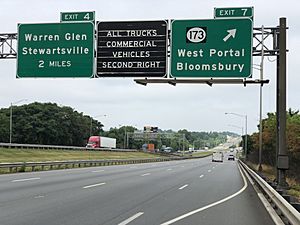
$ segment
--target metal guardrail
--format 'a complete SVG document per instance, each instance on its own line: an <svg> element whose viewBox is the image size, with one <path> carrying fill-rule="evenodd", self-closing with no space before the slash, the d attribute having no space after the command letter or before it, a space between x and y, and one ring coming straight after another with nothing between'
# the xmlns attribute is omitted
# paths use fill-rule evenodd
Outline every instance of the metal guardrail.
<svg viewBox="0 0 300 225"><path fill-rule="evenodd" d="M278 209L280 211L279 215L282 219L282 215L288 222L287 224L295 225L299 225L300 223L300 213L287 201L262 178L245 164L240 160L239 159L239 163L245 168L248 173L254 180L259 186L260 188L273 204L277 210Z"/></svg>
<svg viewBox="0 0 300 225"><path fill-rule="evenodd" d="M50 167L47 169L51 170L56 168L57 169L61 169L65 168L66 169L71 167L72 168L78 167L97 166L104 166L115 165L130 164L145 163L158 162L178 160L193 159L207 157L205 156L200 156L198 157L178 157L160 158L156 158L134 159L130 159L102 160L81 160L63 161L59 161L37 162L27 162L5 163L0 163L0 168L8 169L8 172L12 173L13 172L23 172L27 169L25 168L31 167L31 171L36 171L38 166L40 170L45 170L45 167Z"/></svg>
<svg viewBox="0 0 300 225"><path fill-rule="evenodd" d="M84 150L103 151L116 151L131 152L135 152L138 150L130 149L119 149L101 148L91 148L72 146L66 146L48 145L29 144L7 143L0 143L0 147L7 148L22 148L27 149L25 148L40 149L53 149L72 150Z"/></svg>

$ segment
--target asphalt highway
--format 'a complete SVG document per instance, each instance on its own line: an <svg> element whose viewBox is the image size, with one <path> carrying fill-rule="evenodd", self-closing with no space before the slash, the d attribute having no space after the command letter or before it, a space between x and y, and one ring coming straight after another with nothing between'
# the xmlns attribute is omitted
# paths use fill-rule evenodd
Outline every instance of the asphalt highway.
<svg viewBox="0 0 300 225"><path fill-rule="evenodd" d="M96 167L4 175L0 175L0 225L7 225L127 225L157 225L161 224L208 225L274 225L273 221L265 209L249 181L242 175L236 161L225 161L221 163L211 162L211 157L201 159L129 165Z"/></svg>

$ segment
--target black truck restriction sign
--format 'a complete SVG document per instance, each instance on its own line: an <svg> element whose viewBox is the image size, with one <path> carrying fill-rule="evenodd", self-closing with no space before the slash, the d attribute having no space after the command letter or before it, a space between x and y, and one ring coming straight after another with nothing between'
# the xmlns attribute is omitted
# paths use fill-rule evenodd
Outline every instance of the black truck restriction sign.
<svg viewBox="0 0 300 225"><path fill-rule="evenodd" d="M97 77L164 77L167 72L167 21L161 20L163 21L141 21L119 22L98 22L97 27L98 36L97 39Z"/></svg>

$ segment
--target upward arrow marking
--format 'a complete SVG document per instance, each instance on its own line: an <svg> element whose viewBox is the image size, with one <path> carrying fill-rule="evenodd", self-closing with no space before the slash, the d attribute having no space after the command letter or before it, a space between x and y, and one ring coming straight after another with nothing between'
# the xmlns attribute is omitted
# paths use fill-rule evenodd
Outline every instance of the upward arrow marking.
<svg viewBox="0 0 300 225"><path fill-rule="evenodd" d="M223 41L226 42L230 37L235 38L236 30L237 29L230 29L232 30L227 30L228 34L223 38Z"/></svg>

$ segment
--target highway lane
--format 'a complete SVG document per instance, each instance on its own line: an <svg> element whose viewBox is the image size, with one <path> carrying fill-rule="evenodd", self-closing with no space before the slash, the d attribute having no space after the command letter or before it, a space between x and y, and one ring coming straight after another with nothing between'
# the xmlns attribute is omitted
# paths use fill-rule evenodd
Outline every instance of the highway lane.
<svg viewBox="0 0 300 225"><path fill-rule="evenodd" d="M143 164L86 168L65 170L6 175L0 176L0 220L2 225L25 225L44 224L59 225L63 224L70 225L78 224L108 225L119 224L123 225L130 224L163 224L195 210L202 208L219 201L240 191L245 185L236 162L226 160L222 163L212 163L210 157L201 159ZM270 218L250 184L238 195L220 204L178 220L174 224L231 224L273 224Z"/></svg>

